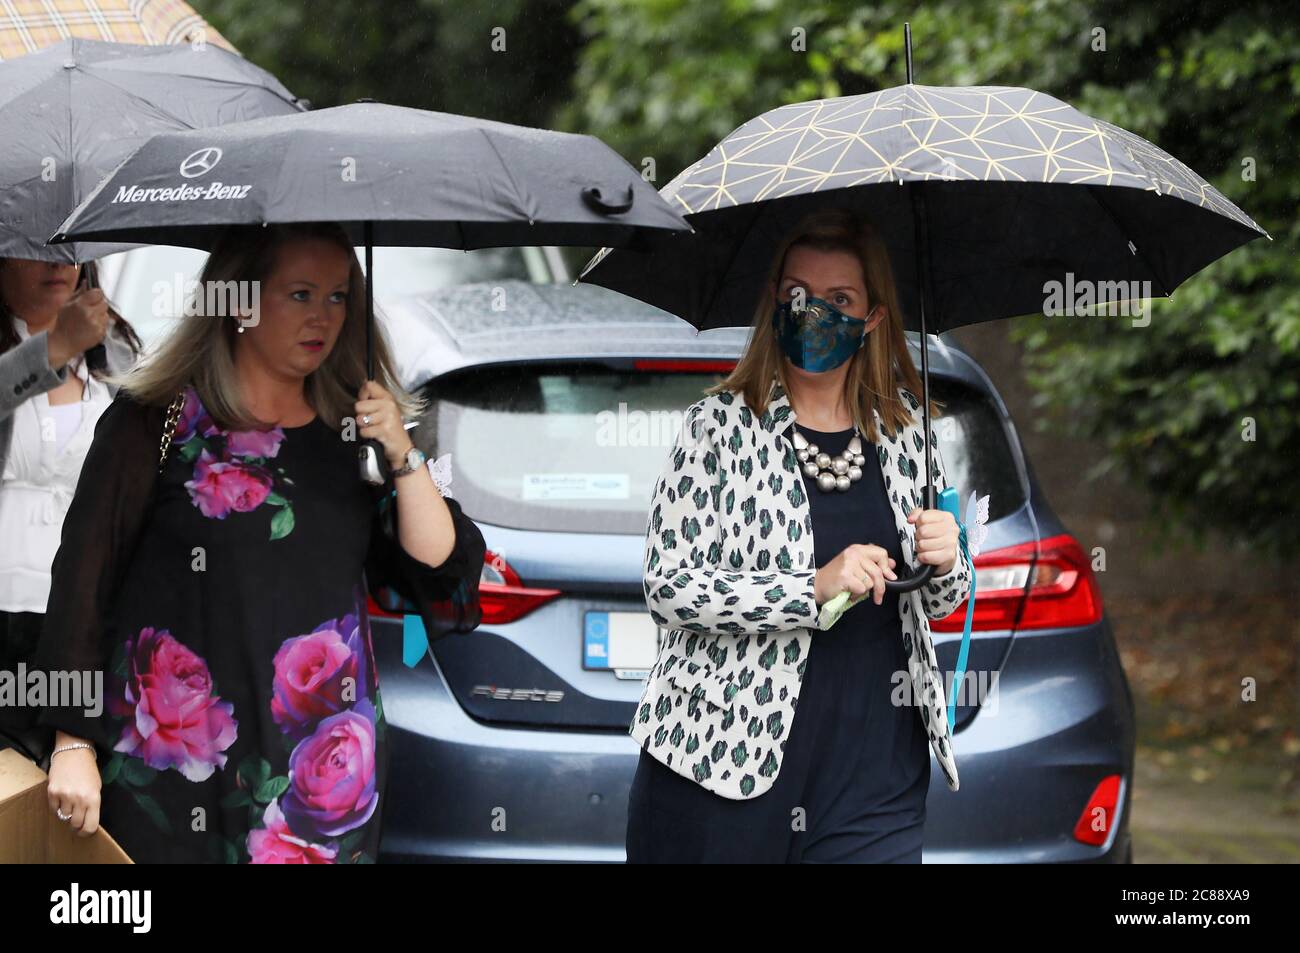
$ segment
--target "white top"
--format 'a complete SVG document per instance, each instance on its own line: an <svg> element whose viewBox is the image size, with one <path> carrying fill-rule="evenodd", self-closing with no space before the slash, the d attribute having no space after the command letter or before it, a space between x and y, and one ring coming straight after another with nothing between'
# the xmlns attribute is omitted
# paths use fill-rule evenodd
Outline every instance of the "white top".
<svg viewBox="0 0 1300 953"><path fill-rule="evenodd" d="M14 410L12 441L0 481L0 579L0 611L45 613L50 593L50 570L61 539L63 523L100 415L112 401L107 386L89 376L83 359L74 373L83 381L83 399L69 404L50 406L47 393L37 394ZM13 323L21 341L30 338L25 322L16 318Z"/></svg>
<svg viewBox="0 0 1300 953"><path fill-rule="evenodd" d="M71 403L54 405L50 404L47 410L48 417L53 423L53 436L56 454L61 453L75 434L82 420L84 400L79 400ZM51 436L47 433L42 436Z"/></svg>

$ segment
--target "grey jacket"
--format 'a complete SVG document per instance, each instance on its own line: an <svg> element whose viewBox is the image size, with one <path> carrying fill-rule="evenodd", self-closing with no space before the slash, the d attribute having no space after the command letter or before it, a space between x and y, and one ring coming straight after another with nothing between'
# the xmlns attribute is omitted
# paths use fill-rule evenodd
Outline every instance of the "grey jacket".
<svg viewBox="0 0 1300 953"><path fill-rule="evenodd" d="M67 369L63 368L56 372L49 367L47 345L47 331L40 331L0 356L0 476L3 474L12 439L14 411L24 402L58 386L66 380ZM108 370L113 374L129 369L135 358L127 342L120 335L110 333L104 340ZM116 388L108 384L110 393L116 394Z"/></svg>

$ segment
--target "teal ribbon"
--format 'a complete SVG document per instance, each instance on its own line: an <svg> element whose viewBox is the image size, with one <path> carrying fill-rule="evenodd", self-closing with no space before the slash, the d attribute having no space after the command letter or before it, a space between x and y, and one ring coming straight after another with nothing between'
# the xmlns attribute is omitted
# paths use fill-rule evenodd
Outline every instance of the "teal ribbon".
<svg viewBox="0 0 1300 953"><path fill-rule="evenodd" d="M939 495L940 508L950 512L954 517L959 528L959 541L962 552L966 557L971 570L971 580L961 645L959 651L954 678L948 701L948 721L951 736L955 725L955 700L958 688L962 684L967 662L973 620L976 583L973 559L969 551L967 528L961 520L959 498L953 487L946 487Z"/></svg>

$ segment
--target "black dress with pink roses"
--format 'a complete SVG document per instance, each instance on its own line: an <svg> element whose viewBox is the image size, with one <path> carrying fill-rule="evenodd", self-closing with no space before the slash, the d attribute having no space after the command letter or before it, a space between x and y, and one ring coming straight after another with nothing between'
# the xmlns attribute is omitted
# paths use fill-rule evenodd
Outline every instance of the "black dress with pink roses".
<svg viewBox="0 0 1300 953"><path fill-rule="evenodd" d="M449 498L458 539L446 563L430 568L407 555L382 523L393 507L358 480L355 446L319 418L302 427L235 432L218 429L191 388L166 466L155 482L162 414L120 396L101 419L65 525L37 665L48 670L104 670L103 714L67 707L46 709L42 723L96 741L103 784L101 823L136 862L362 863L376 860L388 767L386 725L367 612L367 586L388 585L440 632L470 630L479 622L478 587L485 545L478 529Z"/></svg>

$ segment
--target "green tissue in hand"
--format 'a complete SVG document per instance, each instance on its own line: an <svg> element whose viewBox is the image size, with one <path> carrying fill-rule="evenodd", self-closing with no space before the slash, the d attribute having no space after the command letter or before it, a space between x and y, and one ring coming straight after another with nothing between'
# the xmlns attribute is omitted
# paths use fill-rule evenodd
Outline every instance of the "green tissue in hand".
<svg viewBox="0 0 1300 953"><path fill-rule="evenodd" d="M852 599L848 590L843 590L823 605L819 612L818 619L818 627L823 630L827 630L835 624L848 609L870 596L870 591Z"/></svg>

